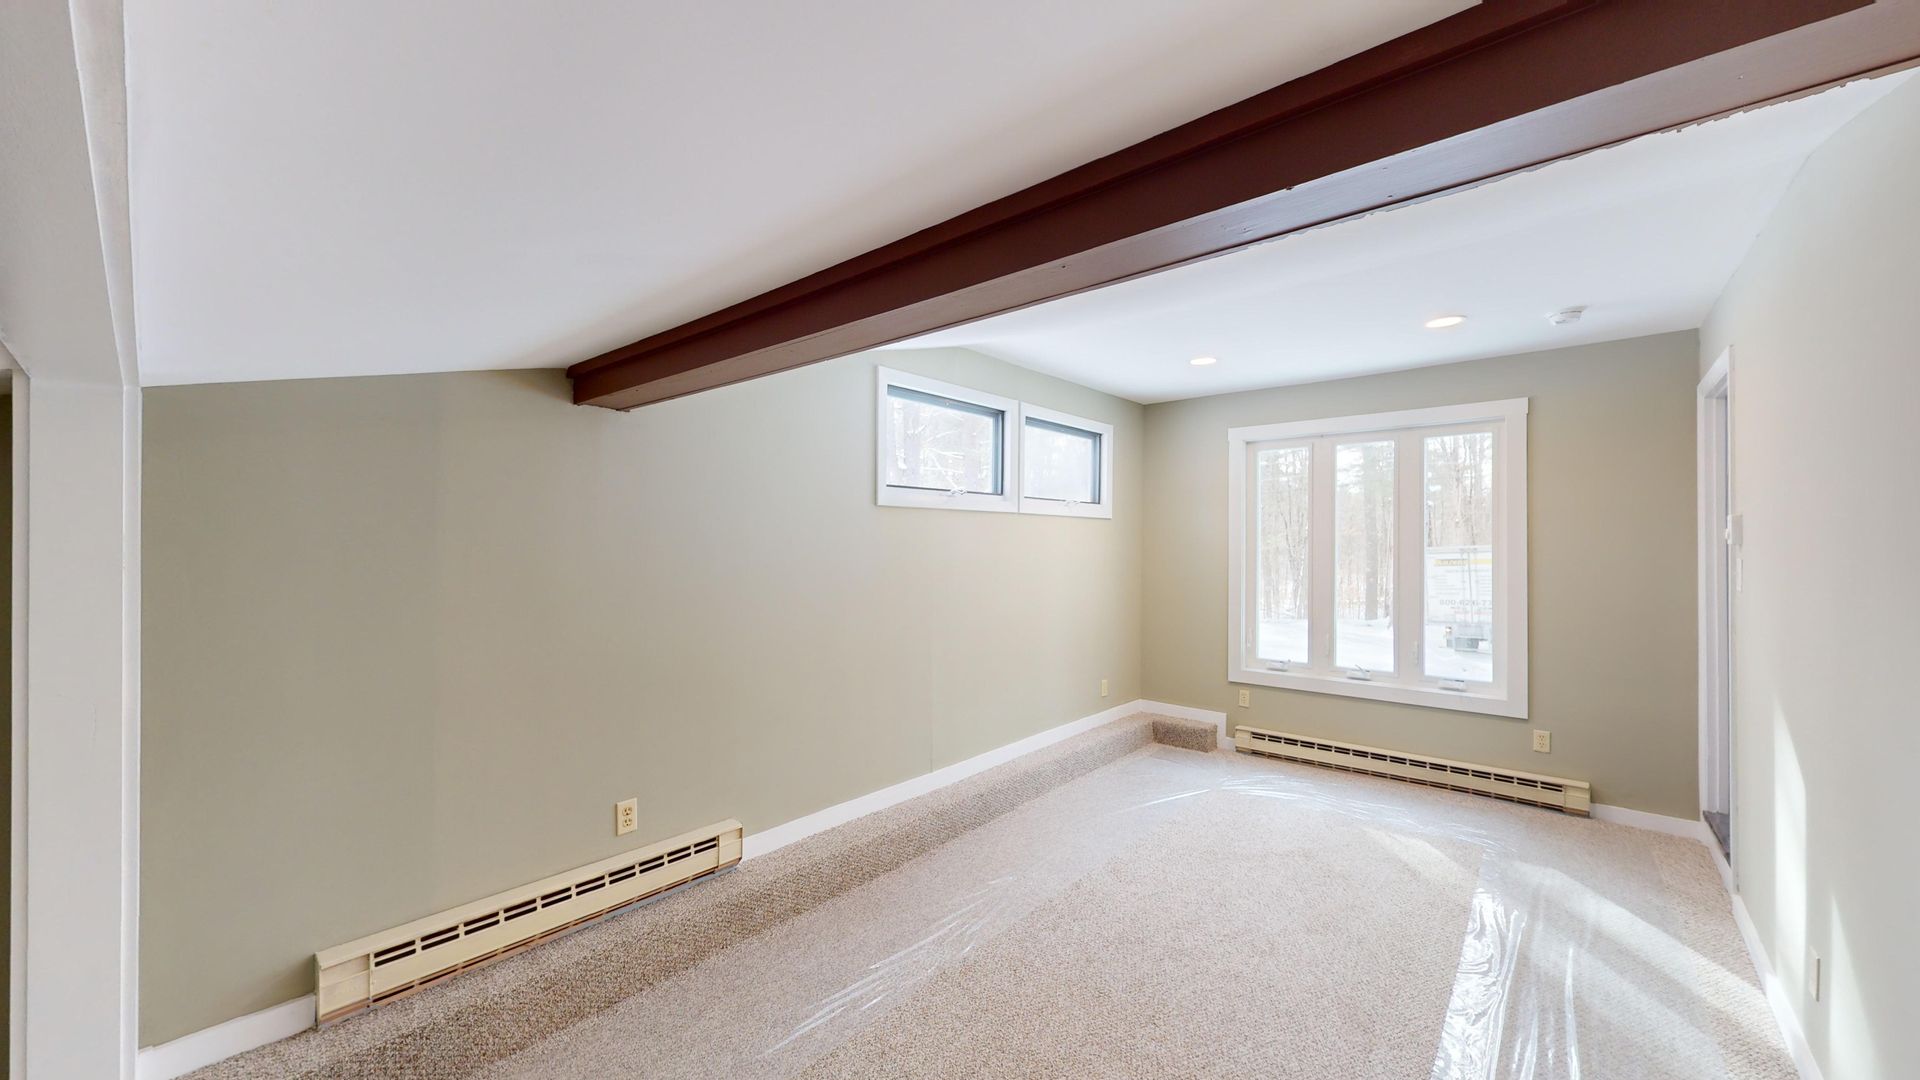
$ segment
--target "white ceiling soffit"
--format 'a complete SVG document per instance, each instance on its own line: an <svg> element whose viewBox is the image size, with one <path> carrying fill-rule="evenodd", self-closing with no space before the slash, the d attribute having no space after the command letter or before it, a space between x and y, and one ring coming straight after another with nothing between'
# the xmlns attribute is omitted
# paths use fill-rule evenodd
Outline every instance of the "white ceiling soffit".
<svg viewBox="0 0 1920 1080"><path fill-rule="evenodd" d="M1217 258L918 338L900 347L960 345L1137 401L1151 402L1335 378L1699 327L1810 150L1908 76L1903 73L1623 144L1448 196L1290 236ZM1578 323L1553 326L1546 316L1579 304L1589 309ZM1423 328L1428 318L1464 314L1468 322L1443 331ZM1188 364L1197 355L1218 358L1207 367Z"/></svg>
<svg viewBox="0 0 1920 1080"><path fill-rule="evenodd" d="M79 18L65 0L0 3L0 343L0 356L11 356L21 369L50 380L119 385L123 374L108 286L110 242L103 242L101 205L95 199L97 174L87 124L100 116L89 111L85 82L106 68L87 45L98 40L99 24L86 12Z"/></svg>
<svg viewBox="0 0 1920 1080"><path fill-rule="evenodd" d="M144 381L174 383L565 365L785 283L1473 5L1470 0L1194 0L1176 5L1152 0L821 0L807 3L507 2L166 3L129 0L126 8L136 308Z"/></svg>

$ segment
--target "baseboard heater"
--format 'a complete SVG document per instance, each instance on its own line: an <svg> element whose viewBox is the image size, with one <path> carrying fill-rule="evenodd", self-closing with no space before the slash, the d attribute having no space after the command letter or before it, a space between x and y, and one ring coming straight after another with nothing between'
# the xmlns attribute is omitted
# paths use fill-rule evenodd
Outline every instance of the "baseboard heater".
<svg viewBox="0 0 1920 1080"><path fill-rule="evenodd" d="M1236 750L1350 771L1370 774L1584 816L1589 815L1592 798L1588 782L1509 770L1241 726L1235 729Z"/></svg>
<svg viewBox="0 0 1920 1080"><path fill-rule="evenodd" d="M321 1024L337 1020L554 938L620 909L657 898L667 892L734 866L742 857L742 825L728 820L353 941L316 954L317 1012Z"/></svg>

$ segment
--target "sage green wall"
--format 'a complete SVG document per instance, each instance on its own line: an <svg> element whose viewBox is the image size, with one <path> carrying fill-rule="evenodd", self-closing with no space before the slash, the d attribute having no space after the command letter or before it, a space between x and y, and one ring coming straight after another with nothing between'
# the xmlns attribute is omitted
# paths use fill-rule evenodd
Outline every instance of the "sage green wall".
<svg viewBox="0 0 1920 1080"><path fill-rule="evenodd" d="M1156 404L1147 408L1144 688L1149 699L1226 711L1229 725L1246 724L1589 780L1596 801L1679 817L1696 818L1695 548L1693 526L1696 336L1689 332L1352 379ZM1239 708L1227 673L1226 432L1231 427L1519 397L1528 397L1530 721L1253 686L1251 708ZM1553 732L1552 754L1531 752L1530 728Z"/></svg>
<svg viewBox="0 0 1920 1080"><path fill-rule="evenodd" d="M141 944L141 1044L152 1044L310 992L314 950L712 821L737 816L751 833L1139 697L1142 407L961 350L882 354L889 365L1115 424L1116 511L1112 521L874 506L874 358L857 356L624 414L571 406L559 372L506 372L157 388L145 393ZM639 834L613 837L612 805L638 796Z"/></svg>
<svg viewBox="0 0 1920 1080"><path fill-rule="evenodd" d="M1920 351L1913 322L1920 269L1920 77L1873 105L1812 153L1702 329L1702 366L1732 346L1734 506L1744 519L1743 588L1735 597L1735 855L1740 893L1826 1078L1868 1080L1920 1076L1920 931L1920 869L1905 804L1920 746L1912 670L1920 648L1920 576L1913 553L1920 528ZM1807 993L1807 972L1814 954L1822 956L1827 989L1818 1003Z"/></svg>

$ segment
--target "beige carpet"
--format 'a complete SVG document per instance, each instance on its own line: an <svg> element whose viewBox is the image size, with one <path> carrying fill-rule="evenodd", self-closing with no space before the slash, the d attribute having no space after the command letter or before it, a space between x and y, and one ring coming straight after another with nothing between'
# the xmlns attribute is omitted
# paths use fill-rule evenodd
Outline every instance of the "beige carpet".
<svg viewBox="0 0 1920 1080"><path fill-rule="evenodd" d="M817 850L842 860L896 847L890 830L954 818L913 849L755 924L750 933L642 978L610 975L686 923L669 909L715 904L697 889L522 958L450 983L448 997L395 1007L216 1069L222 1076L643 1077L1099 1077L1530 1078L1793 1077L1704 848L1687 841L1426 789L1223 753L1199 754L1107 732L1038 760L1048 779L975 814L965 798L896 808L891 825L818 838ZM977 797L1021 773L983 774ZM747 881L759 859L707 889ZM573 1002L570 968L592 1001Z"/></svg>

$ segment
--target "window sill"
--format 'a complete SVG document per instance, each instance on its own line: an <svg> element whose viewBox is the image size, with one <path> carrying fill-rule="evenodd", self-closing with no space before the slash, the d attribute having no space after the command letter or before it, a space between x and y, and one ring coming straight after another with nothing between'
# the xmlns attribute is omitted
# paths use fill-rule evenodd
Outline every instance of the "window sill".
<svg viewBox="0 0 1920 1080"><path fill-rule="evenodd" d="M1527 719L1528 710L1525 695L1511 695L1490 691L1457 691L1376 681L1354 680L1343 676L1241 669L1229 669L1229 683L1250 684L1520 719Z"/></svg>

